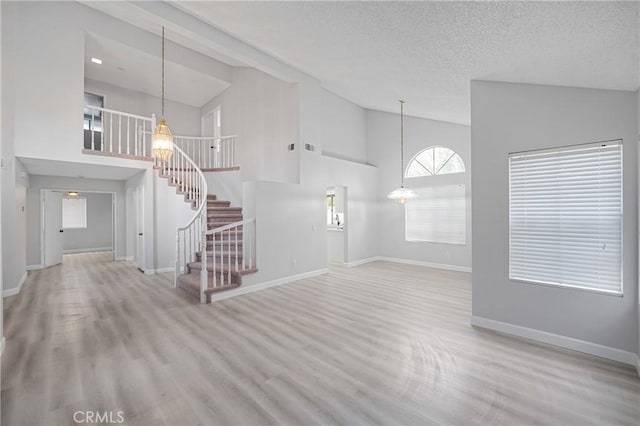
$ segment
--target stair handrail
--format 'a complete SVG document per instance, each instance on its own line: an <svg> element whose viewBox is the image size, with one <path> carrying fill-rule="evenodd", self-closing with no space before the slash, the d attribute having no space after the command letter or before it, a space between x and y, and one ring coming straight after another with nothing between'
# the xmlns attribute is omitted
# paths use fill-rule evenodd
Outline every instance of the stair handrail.
<svg viewBox="0 0 640 426"><path fill-rule="evenodd" d="M208 185L204 174L194 161L178 146L174 142L174 152L169 161L159 164L161 173L166 174L167 170L172 172L170 177L180 190L197 207L194 215L185 226L178 227L176 233L176 256L174 286L177 287L182 265L186 268L187 263L195 260L197 249L200 248L202 268L200 276L200 303L206 303L207 271L206 233L207 229L207 205ZM181 262L181 242L182 244L183 262ZM184 237L181 241L181 232Z"/></svg>
<svg viewBox="0 0 640 426"><path fill-rule="evenodd" d="M220 254L221 256L220 285L231 284L231 275L232 271L239 272L254 268L256 264L255 256L256 244L256 219L253 217L211 229L206 231L206 236L213 235L212 250L213 287L218 287L218 280L216 268L216 241L215 234L221 234L220 245L221 245ZM243 227L242 244L242 263L238 262L238 232L240 227ZM227 238L227 267L225 271L224 264L224 251L225 245L224 234L225 230L228 233ZM231 252L233 246L235 254L232 261ZM232 244L231 237L235 232L235 237ZM225 272L227 276L225 281Z"/></svg>

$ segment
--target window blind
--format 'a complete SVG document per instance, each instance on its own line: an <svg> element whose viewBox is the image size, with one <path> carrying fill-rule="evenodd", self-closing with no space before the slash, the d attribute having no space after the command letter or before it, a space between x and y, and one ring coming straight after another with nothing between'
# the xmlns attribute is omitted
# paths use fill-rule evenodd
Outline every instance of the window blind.
<svg viewBox="0 0 640 426"><path fill-rule="evenodd" d="M86 198L63 198L62 209L62 224L64 229L75 228L87 228L87 209Z"/></svg>
<svg viewBox="0 0 640 426"><path fill-rule="evenodd" d="M560 149L511 154L509 159L510 177L510 279L587 289L610 293L622 294L622 141L615 141Z"/></svg>
<svg viewBox="0 0 640 426"><path fill-rule="evenodd" d="M405 205L406 221L406 241L422 241L457 244L466 244L466 193L464 184L456 184L454 185L442 185L419 188L413 188L418 196Z"/></svg>

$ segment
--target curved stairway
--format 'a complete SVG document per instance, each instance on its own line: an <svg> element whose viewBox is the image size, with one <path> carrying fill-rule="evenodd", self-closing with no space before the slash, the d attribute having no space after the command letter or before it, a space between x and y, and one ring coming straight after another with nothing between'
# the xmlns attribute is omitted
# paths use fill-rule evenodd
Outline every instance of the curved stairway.
<svg viewBox="0 0 640 426"><path fill-rule="evenodd" d="M207 235L207 286L205 290L206 303L211 303L211 294L236 288L241 285L243 276L257 272L257 268L252 265L246 265L244 257L243 226L238 223L243 221L242 207L232 207L229 201L219 200L215 195L207 194L206 201L206 223L209 231L225 227L234 227L229 231ZM201 300L201 276L202 270L201 251L195 251L195 257L182 266L182 273L177 278L177 285L191 295ZM190 203L193 210L198 210L197 201L190 198L192 193L178 181L171 170L166 170L163 174L161 169L158 175L169 180L169 185L176 187L176 193L184 194L185 202Z"/></svg>

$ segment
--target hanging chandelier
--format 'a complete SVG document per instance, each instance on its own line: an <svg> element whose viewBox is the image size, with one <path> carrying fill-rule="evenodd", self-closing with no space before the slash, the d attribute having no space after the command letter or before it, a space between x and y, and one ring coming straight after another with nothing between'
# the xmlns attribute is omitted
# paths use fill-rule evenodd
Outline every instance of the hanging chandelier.
<svg viewBox="0 0 640 426"><path fill-rule="evenodd" d="M172 155L174 146L172 134L168 126L164 116L165 112L165 29L163 25L162 30L162 93L161 97L162 103L161 119L152 134L152 150L155 157L159 162L168 162Z"/></svg>
<svg viewBox="0 0 640 426"><path fill-rule="evenodd" d="M401 154L400 158L401 166L400 170L401 174L401 186L387 195L387 199L388 198L400 204L404 204L408 201L417 197L417 194L412 190L404 187L404 114L403 109L405 101L399 99L400 105L401 128L400 135Z"/></svg>

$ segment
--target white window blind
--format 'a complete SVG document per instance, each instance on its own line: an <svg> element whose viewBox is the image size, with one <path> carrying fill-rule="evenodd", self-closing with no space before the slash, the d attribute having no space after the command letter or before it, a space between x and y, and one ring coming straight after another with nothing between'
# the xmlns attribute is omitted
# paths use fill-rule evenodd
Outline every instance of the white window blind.
<svg viewBox="0 0 640 426"><path fill-rule="evenodd" d="M510 279L587 289L603 292L622 294L622 141L615 141L560 149L510 154Z"/></svg>
<svg viewBox="0 0 640 426"><path fill-rule="evenodd" d="M457 244L466 244L466 193L464 184L456 184L454 185L441 185L418 188L413 188L418 196L405 205L406 221L406 241L421 241Z"/></svg>
<svg viewBox="0 0 640 426"><path fill-rule="evenodd" d="M62 207L63 207L62 224L64 229L75 228L87 228L87 209L86 198L63 198L63 202Z"/></svg>

